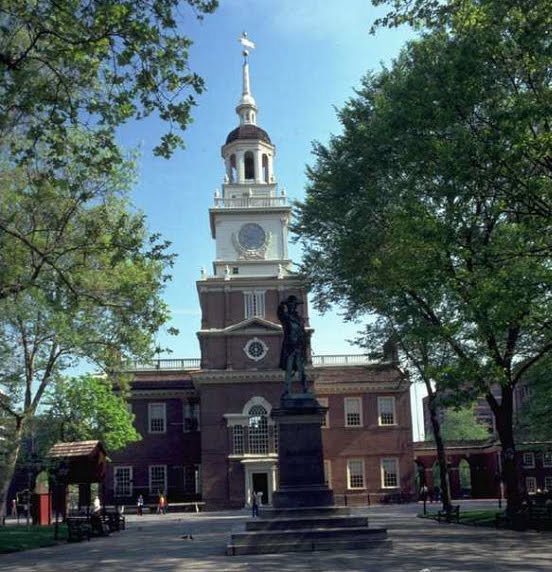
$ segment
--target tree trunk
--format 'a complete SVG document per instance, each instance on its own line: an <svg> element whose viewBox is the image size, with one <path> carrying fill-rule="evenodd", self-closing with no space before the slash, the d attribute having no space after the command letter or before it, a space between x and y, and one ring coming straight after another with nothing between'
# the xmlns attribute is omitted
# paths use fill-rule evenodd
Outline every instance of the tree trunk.
<svg viewBox="0 0 552 572"><path fill-rule="evenodd" d="M501 445L502 451L501 457L502 463L502 478L506 488L507 512L512 514L518 511L521 505L521 496L520 492L518 471L516 459L516 452L513 428L513 388L510 386L502 386L502 401L500 405L495 402L493 403L488 399L495 416L496 426Z"/></svg>
<svg viewBox="0 0 552 572"><path fill-rule="evenodd" d="M23 433L23 419L18 419L11 444L7 451L5 464L0 471L0 526L4 521L8 502L8 498L7 498L10 486L15 470L20 450Z"/></svg>
<svg viewBox="0 0 552 572"><path fill-rule="evenodd" d="M446 454L443 440L441 434L440 424L437 413L436 396L432 388L428 386L428 405L433 433L435 441L440 475L443 510L447 512L451 511L450 484L446 458Z"/></svg>

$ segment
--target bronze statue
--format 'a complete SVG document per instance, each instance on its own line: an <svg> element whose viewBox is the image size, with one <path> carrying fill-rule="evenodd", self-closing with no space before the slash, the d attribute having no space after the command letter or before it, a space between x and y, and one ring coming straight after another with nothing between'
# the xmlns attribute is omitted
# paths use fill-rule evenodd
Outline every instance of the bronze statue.
<svg viewBox="0 0 552 572"><path fill-rule="evenodd" d="M286 389L284 395L291 394L291 387L294 373L297 372L302 385L303 392L308 393L307 382L305 371L305 366L307 343L307 337L304 326L304 321L297 311L297 306L303 303L295 295L290 295L287 299L281 302L278 307L277 314L283 328L284 336L281 351L279 367L287 372L285 377Z"/></svg>

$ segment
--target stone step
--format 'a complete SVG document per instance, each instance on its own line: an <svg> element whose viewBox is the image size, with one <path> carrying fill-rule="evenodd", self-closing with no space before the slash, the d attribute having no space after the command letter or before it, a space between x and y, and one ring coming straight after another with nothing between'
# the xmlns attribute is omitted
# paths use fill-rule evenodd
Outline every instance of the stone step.
<svg viewBox="0 0 552 572"><path fill-rule="evenodd" d="M232 535L232 540L227 546L227 555L234 555L279 553L290 552L305 552L327 550L358 550L372 549L380 547L390 547L391 541L387 537L386 529L371 529L363 528L361 533L359 529L333 529L321 531L291 531L285 535L278 533L249 533L247 539L243 536L235 538L239 535ZM323 532L323 534L312 534L315 532ZM351 530L359 531L352 534Z"/></svg>
<svg viewBox="0 0 552 572"><path fill-rule="evenodd" d="M336 516L343 516L350 515L350 507L330 505L330 506L282 508L262 508L260 512L261 519L288 518L315 517Z"/></svg>
<svg viewBox="0 0 552 572"><path fill-rule="evenodd" d="M368 527L368 518L365 516L304 516L295 518L255 519L246 522L245 527L247 531L289 530L327 528L337 528Z"/></svg>

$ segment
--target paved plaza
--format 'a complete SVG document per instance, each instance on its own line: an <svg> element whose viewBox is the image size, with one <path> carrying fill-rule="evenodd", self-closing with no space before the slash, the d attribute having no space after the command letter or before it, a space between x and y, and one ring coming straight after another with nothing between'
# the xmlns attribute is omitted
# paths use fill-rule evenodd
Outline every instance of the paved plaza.
<svg viewBox="0 0 552 572"><path fill-rule="evenodd" d="M13 554L0 555L0 571L5 572L70 572L144 572L148 571L169 572L285 572L308 571L427 572L491 572L550 572L552 568L552 533L516 532L438 523L414 518L422 507L412 504L355 509L353 513L368 514L372 526L387 526L393 546L366 551L298 553L231 557L225 555L225 547L231 528L242 527L249 514L244 511L210 513L128 516L126 530L104 538ZM497 503L470 503L471 507L495 508ZM193 539L181 537L192 534Z"/></svg>

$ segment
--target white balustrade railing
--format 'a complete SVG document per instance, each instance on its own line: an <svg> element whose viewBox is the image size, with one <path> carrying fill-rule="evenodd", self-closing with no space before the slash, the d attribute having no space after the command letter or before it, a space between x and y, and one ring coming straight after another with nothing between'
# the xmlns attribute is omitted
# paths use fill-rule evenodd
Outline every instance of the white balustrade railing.
<svg viewBox="0 0 552 572"><path fill-rule="evenodd" d="M312 363L314 367L349 365L359 365L375 363L375 360L371 359L368 355L362 354L338 354L334 355L316 355L312 356Z"/></svg>
<svg viewBox="0 0 552 572"><path fill-rule="evenodd" d="M159 359L146 363L134 363L129 367L129 371L148 371L187 370L200 369L201 360L198 358L183 358L181 359ZM314 367L357 365L363 365L375 363L375 360L371 359L366 354L337 354L335 355L316 355L312 356L312 363Z"/></svg>
<svg viewBox="0 0 552 572"><path fill-rule="evenodd" d="M278 207L285 206L287 202L286 196L272 197L255 197L243 196L236 198L231 198L215 197L214 202L216 208L239 208L262 207Z"/></svg>

